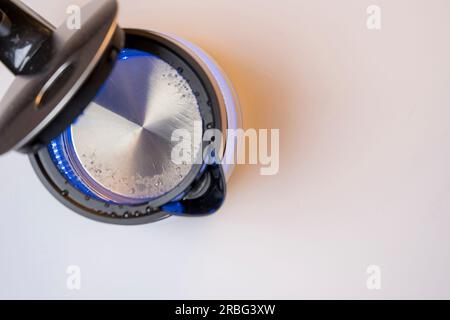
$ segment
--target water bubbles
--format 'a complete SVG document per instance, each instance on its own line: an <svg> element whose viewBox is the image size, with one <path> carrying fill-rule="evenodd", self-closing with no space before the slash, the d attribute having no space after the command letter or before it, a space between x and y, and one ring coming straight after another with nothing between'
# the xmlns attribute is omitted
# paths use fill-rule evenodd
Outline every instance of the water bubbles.
<svg viewBox="0 0 450 320"><path fill-rule="evenodd" d="M149 108L150 104L154 102L152 115L167 114L165 102L174 108L173 112L180 124L170 121L170 125L185 126L190 131L191 125L184 124L203 120L198 105L198 99L203 93L193 90L185 76L191 72L180 67L174 66L156 57L151 57L148 64L144 63L142 68L133 67L133 71L141 70L145 72L151 70L153 77L149 79L150 89L157 89L162 91L161 97L156 98L147 104L141 103L147 96L140 98L126 100L112 99L117 105L109 109L103 104L86 113L72 128L72 141L79 166L74 168L85 188L90 191L89 195L94 199L99 199L110 204L114 208L121 203L132 205L148 204L175 189L186 177L192 169L192 164L185 163L178 165L169 160L170 154L164 158L153 157L152 152L148 152L144 155L130 153L130 146L135 136L128 137L129 119L124 127L124 135L120 134L102 122L104 108L121 117L113 117L119 122L124 115L120 113L122 107L132 109L136 114L145 115L147 110L138 108ZM147 88L141 88L140 83L136 83L137 87L135 94L140 96ZM197 153L195 148L199 148L198 154L201 155L201 144L192 149ZM127 207L120 209L118 213L122 216ZM89 127L89 136L86 130L80 129L85 125ZM95 116L102 117L99 121L93 121ZM135 86L123 86L133 91ZM119 88L103 90L108 93ZM134 209L128 213L132 218ZM146 142L144 138L138 142ZM162 148L162 152L167 152Z"/></svg>

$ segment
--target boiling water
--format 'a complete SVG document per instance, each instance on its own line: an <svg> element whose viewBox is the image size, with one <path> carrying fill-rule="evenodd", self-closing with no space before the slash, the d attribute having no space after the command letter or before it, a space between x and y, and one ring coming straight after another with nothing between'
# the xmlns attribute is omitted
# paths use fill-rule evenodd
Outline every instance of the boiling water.
<svg viewBox="0 0 450 320"><path fill-rule="evenodd" d="M56 165L69 182L87 195L116 203L133 204L142 203L159 197L169 192L181 183L192 169L192 164L177 165L170 159L174 144L171 140L173 130L184 129L194 135L194 124L202 121L196 97L188 83L177 70L161 59L150 54L134 50L123 50L111 75L95 99L73 125L69 128L49 146L49 150ZM193 146L194 153L201 151L201 145Z"/></svg>

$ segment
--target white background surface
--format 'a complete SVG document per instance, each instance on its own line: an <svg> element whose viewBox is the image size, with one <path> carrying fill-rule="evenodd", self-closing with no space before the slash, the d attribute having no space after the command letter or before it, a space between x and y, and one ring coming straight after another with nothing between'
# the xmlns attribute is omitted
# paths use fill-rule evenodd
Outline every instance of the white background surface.
<svg viewBox="0 0 450 320"><path fill-rule="evenodd" d="M121 1L120 25L127 27L136 27L174 33L198 44L218 60L234 83L242 101L246 127L281 129L281 167L278 176L260 177L258 167L239 167L232 180L226 205L217 215L202 219L173 218L156 224L134 227L111 226L90 221L71 212L52 198L35 176L25 156L13 153L0 157L0 298L364 298L450 298L450 44L450 4L447 0L307 1L228 0L166 1ZM66 6L86 2L27 0L28 4L57 26L64 21ZM380 5L383 15L381 31L369 31L366 27L366 8L372 4ZM366 287L366 267L372 264L382 267L382 290L370 292ZM81 266L82 286L80 292L66 289L66 268L70 265Z"/></svg>

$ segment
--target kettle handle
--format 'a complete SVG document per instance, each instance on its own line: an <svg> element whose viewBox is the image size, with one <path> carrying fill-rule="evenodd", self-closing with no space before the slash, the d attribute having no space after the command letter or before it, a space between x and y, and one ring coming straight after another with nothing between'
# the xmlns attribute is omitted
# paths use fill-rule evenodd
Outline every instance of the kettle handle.
<svg viewBox="0 0 450 320"><path fill-rule="evenodd" d="M51 40L55 28L48 22L31 9L19 1L11 0L0 0L0 60L14 75L26 75L38 72L45 64L44 62L49 60L52 46Z"/></svg>

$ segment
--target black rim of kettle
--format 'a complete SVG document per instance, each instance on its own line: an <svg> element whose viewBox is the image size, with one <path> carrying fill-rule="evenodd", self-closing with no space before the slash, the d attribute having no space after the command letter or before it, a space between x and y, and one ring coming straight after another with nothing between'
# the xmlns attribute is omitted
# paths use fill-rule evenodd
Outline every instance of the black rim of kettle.
<svg viewBox="0 0 450 320"><path fill-rule="evenodd" d="M67 182L54 164L46 147L42 147L30 155L30 161L39 178L45 186L59 201L72 210L90 219L102 222L124 225L135 225L155 222L166 218L171 215L161 210L161 206L180 198L187 194L195 180L200 177L205 168L205 164L196 164L180 185L165 195L150 202L136 206L132 206L113 204L90 198ZM155 55L172 65L176 69L188 80L193 90L196 94L202 117L204 130L211 128L222 130L221 123L221 116L219 108L219 97L210 81L206 72L192 56L174 42L157 33L135 29L123 29L125 33L125 48L141 50ZM207 147L206 142L203 147Z"/></svg>

